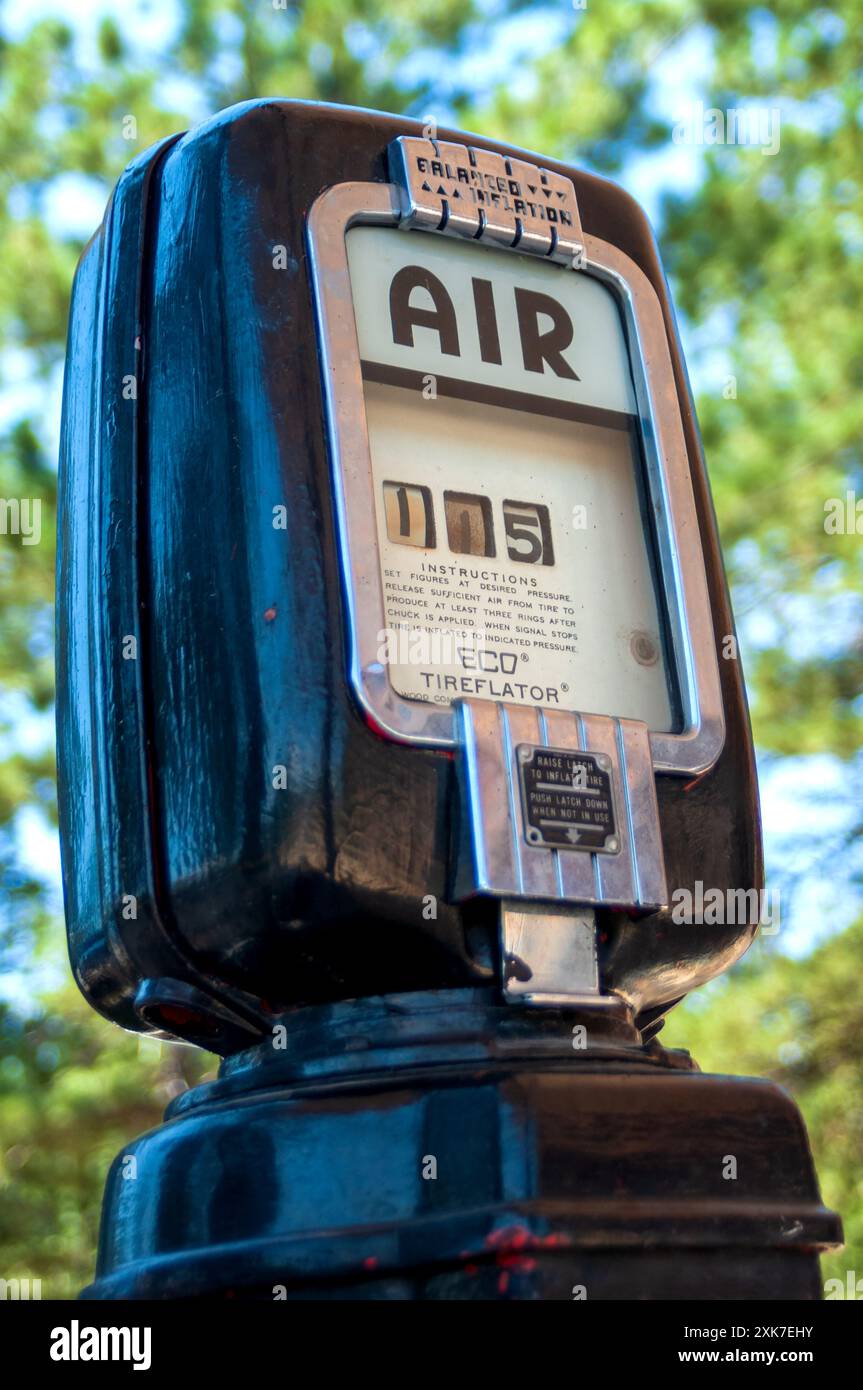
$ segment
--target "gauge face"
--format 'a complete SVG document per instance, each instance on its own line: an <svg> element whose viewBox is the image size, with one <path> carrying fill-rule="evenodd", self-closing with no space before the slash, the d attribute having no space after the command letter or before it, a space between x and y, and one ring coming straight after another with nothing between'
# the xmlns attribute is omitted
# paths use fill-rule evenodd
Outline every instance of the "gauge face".
<svg viewBox="0 0 863 1390"><path fill-rule="evenodd" d="M482 698L642 720L658 733L676 731L675 688L642 469L638 418L624 332L614 297L597 279L528 257L391 228L355 226L346 239L360 352L375 504L384 618L379 653L395 692L406 699L446 706L458 698Z"/></svg>

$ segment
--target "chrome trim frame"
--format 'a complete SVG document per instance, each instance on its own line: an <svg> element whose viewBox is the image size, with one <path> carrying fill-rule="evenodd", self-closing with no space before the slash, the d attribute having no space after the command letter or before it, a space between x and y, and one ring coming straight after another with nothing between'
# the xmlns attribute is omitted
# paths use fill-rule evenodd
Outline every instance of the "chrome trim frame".
<svg viewBox="0 0 863 1390"><path fill-rule="evenodd" d="M448 749L456 747L453 710L404 699L394 691L378 658L378 635L386 626L378 552L375 504L359 349L345 239L348 228L358 224L398 227L402 215L400 190L391 183L343 183L320 194L308 214L307 238L318 333L349 633L349 678L364 713L385 733L398 741ZM698 776L713 767L724 745L725 727L711 610L688 460L668 342L660 302L644 273L615 246L586 234L584 265L567 273L591 274L611 287L621 309L636 393L649 494L658 515L657 536L660 572L683 716L681 733L649 733L654 771Z"/></svg>

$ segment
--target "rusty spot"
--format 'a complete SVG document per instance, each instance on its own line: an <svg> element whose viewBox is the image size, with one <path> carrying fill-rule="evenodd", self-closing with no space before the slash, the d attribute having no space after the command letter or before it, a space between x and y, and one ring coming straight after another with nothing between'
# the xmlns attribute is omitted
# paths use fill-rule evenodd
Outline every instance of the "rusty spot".
<svg viewBox="0 0 863 1390"><path fill-rule="evenodd" d="M277 614L277 609L275 605L273 605L264 612L264 618L265 622L270 623L274 621Z"/></svg>
<svg viewBox="0 0 863 1390"><path fill-rule="evenodd" d="M658 661L660 653L658 646L647 632L638 630L632 633L630 641L630 649L635 660L640 664L646 666L652 666Z"/></svg>

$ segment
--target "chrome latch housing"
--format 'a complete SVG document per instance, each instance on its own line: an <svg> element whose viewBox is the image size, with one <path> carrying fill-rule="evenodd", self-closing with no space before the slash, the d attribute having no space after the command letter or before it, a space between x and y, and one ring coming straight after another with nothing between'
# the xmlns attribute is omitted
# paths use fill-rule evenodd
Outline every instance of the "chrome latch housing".
<svg viewBox="0 0 863 1390"><path fill-rule="evenodd" d="M603 906L652 912L667 905L668 897L653 764L647 725L637 721L478 700L461 700L454 707L460 758L462 793L469 831L457 872L457 891L461 898L479 892L505 898L540 900L580 906Z"/></svg>

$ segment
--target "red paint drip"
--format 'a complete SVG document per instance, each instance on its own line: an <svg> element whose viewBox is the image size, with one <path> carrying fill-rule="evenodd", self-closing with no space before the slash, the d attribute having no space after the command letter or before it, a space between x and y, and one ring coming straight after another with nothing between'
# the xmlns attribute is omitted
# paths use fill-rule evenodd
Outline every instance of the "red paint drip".
<svg viewBox="0 0 863 1390"><path fill-rule="evenodd" d="M571 1243L570 1238L562 1232L553 1232L543 1236L535 1234L527 1226L515 1225L498 1228L487 1235L484 1243L495 1252L495 1263L502 1272L498 1281L498 1292L505 1293L509 1286L510 1272L531 1273L537 1269L537 1260L531 1252L568 1247Z"/></svg>

